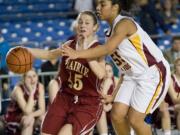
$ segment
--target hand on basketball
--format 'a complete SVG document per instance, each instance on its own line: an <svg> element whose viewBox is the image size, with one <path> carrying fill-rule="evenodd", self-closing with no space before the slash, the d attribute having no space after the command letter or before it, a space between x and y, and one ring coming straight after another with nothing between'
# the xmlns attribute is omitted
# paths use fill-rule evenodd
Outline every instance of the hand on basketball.
<svg viewBox="0 0 180 135"><path fill-rule="evenodd" d="M62 52L63 57L64 56L68 56L70 60L71 59L77 59L78 57L78 51L76 51L70 47L66 45L64 47L63 45Z"/></svg>
<svg viewBox="0 0 180 135"><path fill-rule="evenodd" d="M102 101L101 99L102 103L107 104L108 103L112 103L114 98L113 97L112 95L107 95L102 92L103 91L99 91L97 92L101 95Z"/></svg>

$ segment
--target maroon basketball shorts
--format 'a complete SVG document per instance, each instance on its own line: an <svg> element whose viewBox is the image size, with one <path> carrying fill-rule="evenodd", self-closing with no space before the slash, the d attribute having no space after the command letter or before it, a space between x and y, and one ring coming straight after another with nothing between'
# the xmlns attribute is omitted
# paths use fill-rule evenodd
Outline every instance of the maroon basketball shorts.
<svg viewBox="0 0 180 135"><path fill-rule="evenodd" d="M42 127L42 132L48 134L58 134L58 133L62 127L66 124L72 124L73 128L73 135L75 135L86 134L90 132L96 124L100 117L102 112L102 104L100 103L100 99L97 97L79 97L75 96L65 93L61 93L59 92L56 97L52 104L51 104L43 122Z"/></svg>
<svg viewBox="0 0 180 135"><path fill-rule="evenodd" d="M22 117L22 113L11 112L13 113L8 113L4 115L4 119L6 124L5 129L7 134L10 135L11 134L16 135L20 135L21 134L21 130L20 123Z"/></svg>

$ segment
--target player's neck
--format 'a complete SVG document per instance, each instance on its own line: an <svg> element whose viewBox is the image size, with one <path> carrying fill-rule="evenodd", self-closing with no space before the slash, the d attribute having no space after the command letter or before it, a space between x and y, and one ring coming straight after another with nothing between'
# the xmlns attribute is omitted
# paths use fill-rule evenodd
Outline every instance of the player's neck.
<svg viewBox="0 0 180 135"><path fill-rule="evenodd" d="M113 26L114 20L115 20L118 15L119 14L115 14L111 16L107 21L112 28Z"/></svg>
<svg viewBox="0 0 180 135"><path fill-rule="evenodd" d="M93 36L90 36L84 40L85 39L82 39L78 40L78 49L77 47L78 50L87 49L92 42L97 39L95 35L91 35Z"/></svg>

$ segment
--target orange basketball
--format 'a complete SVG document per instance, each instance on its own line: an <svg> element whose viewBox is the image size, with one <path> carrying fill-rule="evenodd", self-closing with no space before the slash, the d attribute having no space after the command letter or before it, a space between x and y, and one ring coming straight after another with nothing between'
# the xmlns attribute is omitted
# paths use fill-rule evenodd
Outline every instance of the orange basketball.
<svg viewBox="0 0 180 135"><path fill-rule="evenodd" d="M26 72L30 70L32 68L33 64L33 57L31 53L25 48L19 46L14 48L13 48L9 50L6 56L6 62L9 69L10 70L15 73L21 74Z"/></svg>

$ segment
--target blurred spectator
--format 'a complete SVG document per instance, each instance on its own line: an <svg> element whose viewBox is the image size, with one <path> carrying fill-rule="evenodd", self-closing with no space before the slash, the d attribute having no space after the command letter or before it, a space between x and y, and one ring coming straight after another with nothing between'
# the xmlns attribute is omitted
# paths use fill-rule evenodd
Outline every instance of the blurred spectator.
<svg viewBox="0 0 180 135"><path fill-rule="evenodd" d="M101 86L100 86L103 93L104 94L113 94L114 91L117 86L117 85L119 81L119 79L118 78L114 76L113 70L113 66L111 64L107 63L106 62L105 71L106 69L106 74L102 81ZM110 124L110 120L108 119L109 117L108 118L109 113L112 108L112 104L110 103L106 104L104 104L103 107L103 111L101 116L96 126L99 134L102 135L108 135L108 124Z"/></svg>
<svg viewBox="0 0 180 135"><path fill-rule="evenodd" d="M74 10L78 12L79 13L83 11L88 10L93 11L95 6L95 4L94 0L75 0L74 3Z"/></svg>
<svg viewBox="0 0 180 135"><path fill-rule="evenodd" d="M44 114L45 112L45 104L44 91L44 87L38 80L38 76L34 69L32 69L23 75L22 80L21 82L17 83L12 92L11 96L11 100L8 106L5 114L3 117L3 121L5 125L4 125L7 135L33 135L33 130L37 125L39 128ZM0 121L1 123L0 125L3 125L2 121Z"/></svg>
<svg viewBox="0 0 180 135"><path fill-rule="evenodd" d="M1 93L2 99L4 99L9 98L10 94L8 80L9 79L3 78L1 80L0 78L0 82L2 90L2 95ZM7 75L8 74L6 70L3 68L1 69L0 70L0 75Z"/></svg>
<svg viewBox="0 0 180 135"><path fill-rule="evenodd" d="M51 59L53 60L49 60L45 62L41 65L41 72L54 72L58 70L59 63L59 59ZM45 78L41 78L44 84L45 88L47 88L48 84L50 81L52 77L50 76L42 76ZM51 50L56 48L58 47L52 46L48 49Z"/></svg>
<svg viewBox="0 0 180 135"><path fill-rule="evenodd" d="M174 118L176 121L176 123L175 123L179 131L180 129L180 109L178 109L178 106L180 106L180 98L179 94L180 90L180 58L179 58L175 60L174 67L174 74L173 72L172 77L169 89L164 102L161 104L160 108L161 116L161 120L162 128L164 131L164 135L171 135L171 126L173 122L172 120L171 122L171 116L174 116ZM170 107L173 108L175 108L176 113L173 111L171 115L169 109Z"/></svg>
<svg viewBox="0 0 180 135"><path fill-rule="evenodd" d="M180 36L175 36L174 38L173 36L172 43L172 47L168 50L165 51L164 54L165 57L170 64L173 64L176 59L179 58L180 58Z"/></svg>
<svg viewBox="0 0 180 135"><path fill-rule="evenodd" d="M176 24L178 21L177 17L177 13L175 9L174 7L173 9L172 1L170 0L165 0L163 1L162 2L162 8L161 12L160 12L162 16L164 19L165 23L169 25L174 24Z"/></svg>
<svg viewBox="0 0 180 135"><path fill-rule="evenodd" d="M153 35L157 35L159 34L158 31L157 27L160 27L165 33L169 33L168 27L166 25L162 17L159 13L155 6L155 3L151 1L148 4L148 0L136 0L137 4L139 5L141 10L139 12L139 20L140 24L142 27L148 34ZM156 39L153 40L156 42Z"/></svg>

